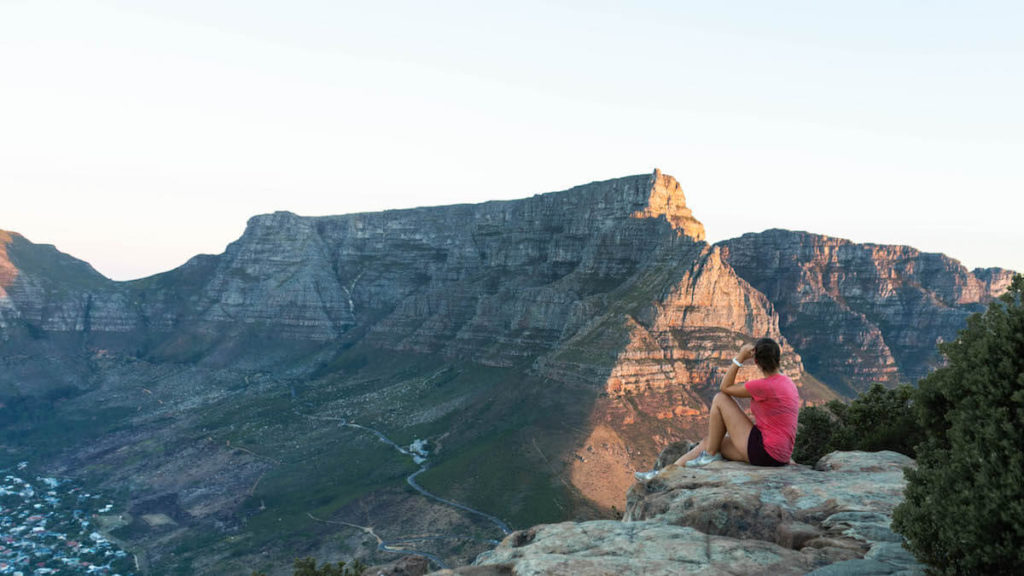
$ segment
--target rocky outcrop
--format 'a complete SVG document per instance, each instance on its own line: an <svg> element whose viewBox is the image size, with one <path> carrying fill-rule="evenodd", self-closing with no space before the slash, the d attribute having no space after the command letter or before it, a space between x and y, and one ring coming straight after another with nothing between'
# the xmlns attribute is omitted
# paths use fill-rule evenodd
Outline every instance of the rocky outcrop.
<svg viewBox="0 0 1024 576"><path fill-rule="evenodd" d="M602 521L541 525L509 535L495 550L482 554L474 564L478 566L496 566L515 576L617 574L625 575L726 574L733 576L751 574L923 574L923 569L901 545L901 537L890 530L891 511L901 501L904 484L903 469L915 465L909 458L892 452L866 453L830 453L813 468L795 465L779 469L756 468L742 463L722 462L698 470L671 466L649 482L637 484L630 490L624 522Z"/></svg>
<svg viewBox="0 0 1024 576"><path fill-rule="evenodd" d="M694 216L686 204L685 196L680 185L673 177L663 174L656 168L654 175L647 207L633 214L639 218L651 218L664 217L680 234L684 234L700 241L705 240L705 231L703 225Z"/></svg>
<svg viewBox="0 0 1024 576"><path fill-rule="evenodd" d="M747 281L772 301L779 314L781 331L802 355L807 370L847 395L862 391L872 383L915 382L940 364L936 344L954 339L969 315L980 310L996 296L1004 292L1013 274L1008 270L992 269L969 271L958 262L941 254L922 253L910 247L858 244L841 239L802 232L773 230L747 235L721 243L724 259Z"/></svg>
<svg viewBox="0 0 1024 576"><path fill-rule="evenodd" d="M316 221L286 211L251 218L241 239L229 245L198 286L186 284L188 291L177 301L163 302L148 314L155 317L168 316L171 320L162 324L166 330L182 324L200 334L222 334L254 329L271 334L277 339L322 342L336 339L355 323L353 306L346 287L338 278L332 264L327 241L318 231ZM176 291L182 283L174 282ZM171 272L171 277L184 274Z"/></svg>

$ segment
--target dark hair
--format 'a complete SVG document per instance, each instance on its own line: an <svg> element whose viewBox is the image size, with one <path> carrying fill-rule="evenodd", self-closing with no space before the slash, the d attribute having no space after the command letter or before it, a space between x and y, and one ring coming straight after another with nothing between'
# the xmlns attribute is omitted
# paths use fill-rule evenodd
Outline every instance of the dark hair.
<svg viewBox="0 0 1024 576"><path fill-rule="evenodd" d="M759 338L754 345L754 358L757 365L763 372L768 373L776 372L780 365L780 347L772 338Z"/></svg>

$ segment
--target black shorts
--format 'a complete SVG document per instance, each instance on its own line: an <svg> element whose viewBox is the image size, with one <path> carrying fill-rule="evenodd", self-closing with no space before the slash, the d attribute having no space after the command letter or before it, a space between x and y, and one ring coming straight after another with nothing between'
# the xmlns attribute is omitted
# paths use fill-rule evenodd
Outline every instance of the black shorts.
<svg viewBox="0 0 1024 576"><path fill-rule="evenodd" d="M780 462L776 460L768 454L764 447L762 434L755 424L751 430L748 439L748 444L747 449L749 462L753 465L758 466L785 466L789 462Z"/></svg>

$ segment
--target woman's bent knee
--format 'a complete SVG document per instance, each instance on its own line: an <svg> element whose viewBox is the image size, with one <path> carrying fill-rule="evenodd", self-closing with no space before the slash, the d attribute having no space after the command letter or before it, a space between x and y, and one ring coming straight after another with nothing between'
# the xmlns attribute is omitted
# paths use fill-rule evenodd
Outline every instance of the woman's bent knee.
<svg viewBox="0 0 1024 576"><path fill-rule="evenodd" d="M729 402L736 404L735 399L728 395L723 392L719 392L714 395L712 402L712 405L720 404L724 403Z"/></svg>

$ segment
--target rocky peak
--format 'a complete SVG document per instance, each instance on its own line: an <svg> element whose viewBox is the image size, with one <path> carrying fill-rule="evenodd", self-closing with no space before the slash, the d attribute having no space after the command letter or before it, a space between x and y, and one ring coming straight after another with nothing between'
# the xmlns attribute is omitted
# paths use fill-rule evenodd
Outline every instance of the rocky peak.
<svg viewBox="0 0 1024 576"><path fill-rule="evenodd" d="M679 232L700 241L705 240L705 232L703 224L694 217L691 210L687 207L684 193L681 186L676 179L669 175L663 173L656 168L650 179L650 190L647 207L643 210L635 212L633 216L639 218L650 218L663 217Z"/></svg>
<svg viewBox="0 0 1024 576"><path fill-rule="evenodd" d="M277 211L267 214L261 214L252 216L247 222L246 232L267 229L279 232L287 230L301 223L304 218L290 211Z"/></svg>

